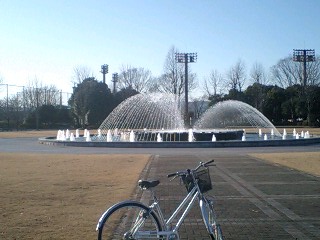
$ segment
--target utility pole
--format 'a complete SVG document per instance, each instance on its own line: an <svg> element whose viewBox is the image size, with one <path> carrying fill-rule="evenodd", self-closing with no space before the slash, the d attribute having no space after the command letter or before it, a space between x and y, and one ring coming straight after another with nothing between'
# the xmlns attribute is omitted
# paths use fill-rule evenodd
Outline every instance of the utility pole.
<svg viewBox="0 0 320 240"><path fill-rule="evenodd" d="M108 72L108 66L109 65L105 64L101 66L101 72L103 75L103 82L105 85L105 76Z"/></svg>
<svg viewBox="0 0 320 240"><path fill-rule="evenodd" d="M175 58L177 63L184 63L185 65L185 105L184 118L185 126L189 126L188 113L188 63L193 63L197 61L197 53L175 53Z"/></svg>
<svg viewBox="0 0 320 240"><path fill-rule="evenodd" d="M116 92L116 84L118 81L118 73L113 73L112 75L113 89L113 94L117 93Z"/></svg>

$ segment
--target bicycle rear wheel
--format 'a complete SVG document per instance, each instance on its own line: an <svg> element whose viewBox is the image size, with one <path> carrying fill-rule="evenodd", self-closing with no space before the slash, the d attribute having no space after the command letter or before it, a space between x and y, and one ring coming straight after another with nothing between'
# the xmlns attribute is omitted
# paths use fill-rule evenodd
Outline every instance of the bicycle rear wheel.
<svg viewBox="0 0 320 240"><path fill-rule="evenodd" d="M131 240L136 239L158 239L156 232L161 231L161 226L159 221L156 215L149 208L142 204L138 202L132 201L127 201L116 204L105 212L99 222L98 233L98 240L117 239L126 239ZM145 234L144 238L141 235Z"/></svg>

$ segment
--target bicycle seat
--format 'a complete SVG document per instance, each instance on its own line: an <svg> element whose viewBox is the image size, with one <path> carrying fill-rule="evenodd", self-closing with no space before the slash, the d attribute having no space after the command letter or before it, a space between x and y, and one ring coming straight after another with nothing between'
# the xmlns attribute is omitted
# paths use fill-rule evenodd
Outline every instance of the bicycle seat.
<svg viewBox="0 0 320 240"><path fill-rule="evenodd" d="M158 180L149 181L145 180L139 180L138 182L138 186L143 189L148 189L154 187L155 187L161 182Z"/></svg>

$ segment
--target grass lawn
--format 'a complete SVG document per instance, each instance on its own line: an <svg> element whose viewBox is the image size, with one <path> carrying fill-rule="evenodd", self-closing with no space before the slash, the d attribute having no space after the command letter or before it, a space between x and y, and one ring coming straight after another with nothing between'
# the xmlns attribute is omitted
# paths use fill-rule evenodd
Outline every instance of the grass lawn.
<svg viewBox="0 0 320 240"><path fill-rule="evenodd" d="M95 239L97 235L95 229L98 220L103 211L114 203L130 198L136 186L139 176L149 159L149 155L101 155L33 154L1 153L0 158L0 215L0 239Z"/></svg>

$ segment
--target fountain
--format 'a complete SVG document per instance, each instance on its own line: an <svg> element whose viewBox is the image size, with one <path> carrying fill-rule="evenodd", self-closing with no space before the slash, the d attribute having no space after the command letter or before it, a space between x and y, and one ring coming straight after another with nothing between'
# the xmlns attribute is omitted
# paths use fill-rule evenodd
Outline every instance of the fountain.
<svg viewBox="0 0 320 240"><path fill-rule="evenodd" d="M246 131L247 130L243 129L243 134L241 140L242 141L246 141Z"/></svg>
<svg viewBox="0 0 320 240"><path fill-rule="evenodd" d="M253 127L259 130L259 136L262 136L262 130L268 131L277 136L282 136L279 132L269 120L260 112L258 110L247 104L239 101L231 100L227 100L229 101L220 102L215 105L206 111L199 121L195 124L194 128L199 129L236 129L240 127L247 126Z"/></svg>
<svg viewBox="0 0 320 240"><path fill-rule="evenodd" d="M158 133L157 138L157 142L163 142L162 138L160 134L161 133Z"/></svg>
<svg viewBox="0 0 320 240"><path fill-rule="evenodd" d="M85 138L86 142L91 142L92 140L90 134L90 133L87 129L87 132L86 130L84 136L85 134Z"/></svg>
<svg viewBox="0 0 320 240"><path fill-rule="evenodd" d="M75 141L75 138L73 133L71 133L70 136L69 140L70 138L70 141Z"/></svg>
<svg viewBox="0 0 320 240"><path fill-rule="evenodd" d="M307 132L306 132L304 137L306 138L310 138L310 135L308 130Z"/></svg>
<svg viewBox="0 0 320 240"><path fill-rule="evenodd" d="M133 130L136 136L136 141L157 141L157 136L160 131L161 133L163 141L173 141L182 137L176 135L184 130L184 125L179 106L181 105L172 94L164 94L154 93L152 94L138 94L122 102L104 121L98 129L101 129L102 141L110 129L112 136L117 135L119 131L123 134L130 132L129 129Z"/></svg>
<svg viewBox="0 0 320 240"><path fill-rule="evenodd" d="M112 137L111 132L109 129L107 132L107 136L106 141L108 142L112 142ZM98 134L98 138L99 136L101 139L102 136L100 128L99 130L100 130Z"/></svg>
<svg viewBox="0 0 320 240"><path fill-rule="evenodd" d="M172 94L165 94L155 93L153 94L138 94L122 102L105 120L99 128L101 132L99 139L102 141L109 141L109 130L114 137L119 130L124 135L130 134L131 129L135 134L135 141L158 141L158 133L161 133L162 141L186 141L190 142L197 141L212 141L212 136L214 133L216 141L227 140L241 140L243 135L243 130L238 127L253 127L271 131L272 135L280 136L280 134L270 121L257 110L247 104L237 101L227 101L220 103L209 109L190 131L185 129L180 109L181 104ZM127 138L119 138L126 142Z"/></svg>
<svg viewBox="0 0 320 240"><path fill-rule="evenodd" d="M93 146L140 147L206 147L249 146L265 146L296 145L300 142L313 142L314 138L307 140L310 136L309 132L299 135L294 128L293 135L287 135L285 128L282 135L273 125L261 112L247 104L239 101L231 100L220 102L209 108L195 124L191 129L185 127L181 112L183 105L174 95L168 94L153 93L151 94L138 94L124 101L110 113L98 129L97 134L91 135L87 129L85 129L82 137L77 128L75 136L68 129L66 133L59 130L57 137L52 141L74 146ZM245 129L250 129L247 133Z"/></svg>
<svg viewBox="0 0 320 240"><path fill-rule="evenodd" d="M79 138L79 129L76 129L76 138Z"/></svg>
<svg viewBox="0 0 320 240"><path fill-rule="evenodd" d="M135 132L134 134L133 130L131 130L129 137L130 142L135 142Z"/></svg>
<svg viewBox="0 0 320 240"><path fill-rule="evenodd" d="M189 142L193 142L194 140L193 130L191 129L189 129L188 136L188 140Z"/></svg>
<svg viewBox="0 0 320 240"><path fill-rule="evenodd" d="M213 134L212 137L212 142L216 142L217 140L215 134Z"/></svg>

